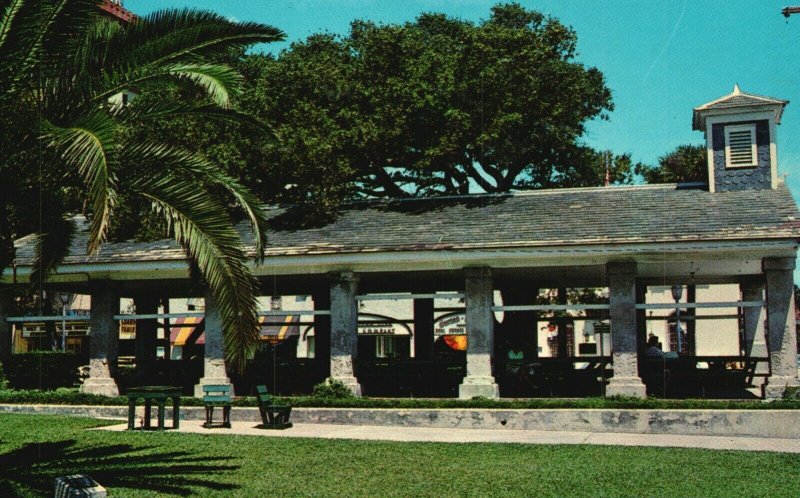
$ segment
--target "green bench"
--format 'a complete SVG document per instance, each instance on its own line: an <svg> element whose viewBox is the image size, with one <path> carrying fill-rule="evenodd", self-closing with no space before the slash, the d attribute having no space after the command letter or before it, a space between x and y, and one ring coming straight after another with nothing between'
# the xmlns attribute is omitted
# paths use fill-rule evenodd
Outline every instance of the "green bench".
<svg viewBox="0 0 800 498"><path fill-rule="evenodd" d="M280 430L289 428L293 425L289 420L291 412L291 406L285 405L274 405L274 399L263 384L256 387L256 394L260 413L262 420L263 428Z"/></svg>
<svg viewBox="0 0 800 498"><path fill-rule="evenodd" d="M223 411L223 420L220 427L231 428L230 418L231 406L232 406L231 385L203 385L203 392L204 394L203 401L205 408L206 420L202 427L209 428L214 427L213 422L214 407L222 407Z"/></svg>

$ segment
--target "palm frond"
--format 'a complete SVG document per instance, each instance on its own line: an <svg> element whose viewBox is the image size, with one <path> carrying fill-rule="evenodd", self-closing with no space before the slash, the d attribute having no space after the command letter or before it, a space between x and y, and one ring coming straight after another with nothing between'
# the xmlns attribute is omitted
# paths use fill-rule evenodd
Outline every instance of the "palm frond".
<svg viewBox="0 0 800 498"><path fill-rule="evenodd" d="M138 99L135 104L126 107L120 106L112 110L113 115L126 124L136 125L146 121L183 115L207 118L246 126L258 131L269 131L267 125L250 115L232 108L225 109L213 104L176 101L162 101L141 103Z"/></svg>
<svg viewBox="0 0 800 498"><path fill-rule="evenodd" d="M119 46L129 47L128 52L119 55L138 65L157 65L181 61L198 56L211 57L222 55L235 48L242 48L257 43L266 43L284 40L285 34L275 27L251 22L235 22L213 12L192 10L162 10L143 17L127 31Z"/></svg>
<svg viewBox="0 0 800 498"><path fill-rule="evenodd" d="M247 266L240 239L223 207L214 200L211 194L186 177L162 171L138 178L132 185L138 193L151 201L160 213L165 215L174 237L185 249L204 277L218 306L223 329L226 358L232 367L243 369L247 358L253 351L258 341L257 296L258 285Z"/></svg>
<svg viewBox="0 0 800 498"><path fill-rule="evenodd" d="M34 286L43 281L52 273L68 254L76 228L74 222L68 218L53 216L42 225L47 227L47 231L36 234L35 252L30 281Z"/></svg>
<svg viewBox="0 0 800 498"><path fill-rule="evenodd" d="M133 88L152 83L173 80L185 80L197 85L202 88L210 99L223 108L227 108L230 104L230 93L238 90L242 81L241 75L235 70L224 64L200 63L184 63L180 64L169 64L125 71L114 73L112 78L106 81L104 90L94 96L92 100L97 103L102 103L110 97L126 89Z"/></svg>
<svg viewBox="0 0 800 498"><path fill-rule="evenodd" d="M24 3L24 0L11 0L5 7L2 17L0 20L0 48L1 50L9 34L14 23L15 18L20 11Z"/></svg>
<svg viewBox="0 0 800 498"><path fill-rule="evenodd" d="M221 188L232 196L236 204L243 209L249 219L253 234L253 242L257 257L262 258L267 236L265 230L269 221L265 214L265 205L244 186L217 166L209 162L199 155L163 144L149 142L127 143L123 148L128 156L134 157L141 163L150 162L183 178L192 178L196 181L201 182L206 188L211 187Z"/></svg>
<svg viewBox="0 0 800 498"><path fill-rule="evenodd" d="M112 169L116 159L116 149L115 124L112 118L98 110L81 117L68 127L58 127L44 123L46 131L43 137L60 155L65 163L76 168L88 190L88 196L93 213L87 250L91 255L98 250L105 237L109 225L111 214L116 203L116 183Z"/></svg>

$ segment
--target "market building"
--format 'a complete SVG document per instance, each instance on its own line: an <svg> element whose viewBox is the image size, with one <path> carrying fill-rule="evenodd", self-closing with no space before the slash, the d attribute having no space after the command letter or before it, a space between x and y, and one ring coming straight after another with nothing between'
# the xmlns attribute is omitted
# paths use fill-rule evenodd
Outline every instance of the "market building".
<svg viewBox="0 0 800 498"><path fill-rule="evenodd" d="M265 260L252 268L263 285L262 330L273 381L298 378L302 370L312 382L333 376L359 394L483 396L618 394L635 396L695 393L694 387L729 383L759 389L766 398L780 397L785 387L798 385L793 274L800 231L797 206L777 173L777 127L787 101L740 92L737 86L731 94L694 109L693 127L705 133L709 159L707 183L541 190L506 194L358 202L343 206L336 220L322 227L304 228L287 225L283 207L270 208L270 219L283 221L270 228ZM204 323L195 393L205 384L233 383L247 391L247 379L237 379L225 368L216 304L191 281L185 252L172 241L108 243L94 256L85 255L86 233L76 236L69 255L47 284L52 290L90 295L90 376L82 386L85 392L115 394L119 321L136 320L136 366L145 369L158 364L159 337L174 350L180 330ZM18 240L16 264L3 274L3 285L23 284L28 279L34 246L31 237ZM25 318L0 319L0 355L10 354L10 324ZM203 310L174 311L174 301L203 298ZM659 359L646 356L649 334L662 346ZM120 313L121 297L134 301L135 313ZM13 314L7 301L0 309L0 318ZM200 335L187 330L181 348L190 345L186 339Z"/></svg>

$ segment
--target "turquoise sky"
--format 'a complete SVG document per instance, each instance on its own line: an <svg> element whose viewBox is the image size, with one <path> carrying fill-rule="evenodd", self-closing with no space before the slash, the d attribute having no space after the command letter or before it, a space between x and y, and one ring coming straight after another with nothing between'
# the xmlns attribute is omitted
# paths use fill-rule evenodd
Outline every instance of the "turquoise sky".
<svg viewBox="0 0 800 498"><path fill-rule="evenodd" d="M790 0L715 1L697 0L646 1L642 0L556 0L550 1L520 1L524 6L555 16L578 32L579 61L602 70L612 91L616 108L609 120L590 123L585 139L586 143L597 148L631 153L635 161L655 163L659 156L683 143L703 143L703 134L691 130L692 108L729 93L737 82L743 91L794 101L787 106L778 136L779 174L789 174L788 181L797 198L800 192L800 139L800 14L786 20L779 12ZM487 18L493 1L471 0L267 0L126 0L124 6L141 15L160 8L191 7L213 10L239 20L251 20L274 25L287 33L287 42L265 48L277 52L292 42L321 31L344 33L353 19L367 19L384 23L399 23L412 20L421 12L434 11L473 21Z"/></svg>

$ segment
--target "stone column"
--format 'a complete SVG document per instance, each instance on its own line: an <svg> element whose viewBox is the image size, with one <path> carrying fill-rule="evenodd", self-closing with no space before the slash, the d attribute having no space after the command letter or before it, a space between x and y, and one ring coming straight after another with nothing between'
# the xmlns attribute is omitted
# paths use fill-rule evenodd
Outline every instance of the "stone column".
<svg viewBox="0 0 800 498"><path fill-rule="evenodd" d="M499 398L499 388L492 374L492 360L494 345L494 317L491 308L493 304L493 284L491 271L488 267L465 268L465 292L467 343L467 354L466 375L459 387L459 398L468 399L477 396L492 398Z"/></svg>
<svg viewBox="0 0 800 498"><path fill-rule="evenodd" d="M609 286L610 315L612 339L612 351L614 374L606 388L606 395L619 395L641 397L645 397L646 393L645 387L638 373L637 330L636 315L636 282L637 270L635 262L612 262L607 265Z"/></svg>
<svg viewBox="0 0 800 498"><path fill-rule="evenodd" d="M13 295L11 291L11 286L4 289L0 290L0 364L5 365L12 355L12 327L10 323L6 322L6 318L12 314L13 302Z"/></svg>
<svg viewBox="0 0 800 498"><path fill-rule="evenodd" d="M158 324L156 319L141 319L136 322L135 350L136 376L143 381L149 378L153 370L156 359L157 335ZM140 295L133 298L137 314L156 314L158 310L159 298L148 295Z"/></svg>
<svg viewBox="0 0 800 498"><path fill-rule="evenodd" d="M356 358L357 344L358 304L356 300L358 277L351 271L331 274L330 303L331 331L330 342L330 375L333 379L343 382L357 396L361 396L361 387L354 374L354 359Z"/></svg>
<svg viewBox="0 0 800 498"><path fill-rule="evenodd" d="M795 257L789 258L764 258L762 265L766 278L767 310L767 344L769 352L771 374L764 388L764 397L768 399L780 398L787 386L795 386L799 384L797 370L797 341L796 336L794 290L793 272L795 268Z"/></svg>
<svg viewBox="0 0 800 498"><path fill-rule="evenodd" d="M205 315L204 319L205 331L204 372L195 387L194 397L203 398L203 385L230 385L233 394L233 386L227 374L224 355L222 324L216 302L211 293L207 290L205 296Z"/></svg>
<svg viewBox="0 0 800 498"><path fill-rule="evenodd" d="M414 345L415 359L422 361L429 361L433 359L434 332L434 299L414 299L413 311L414 315Z"/></svg>
<svg viewBox="0 0 800 498"><path fill-rule="evenodd" d="M744 341L743 348L747 357L768 357L768 352L764 326L766 318L766 312L764 307L747 307L743 309ZM764 282L751 280L740 283L741 294L743 301L764 301ZM761 362L756 365L756 374L766 374L770 371L768 364Z"/></svg>
<svg viewBox="0 0 800 498"><path fill-rule="evenodd" d="M118 352L119 330L118 322L113 319L114 315L119 314L119 293L115 285L109 281L102 281L92 285L91 291L90 330L89 340L90 344L89 377L85 379L80 392L110 396L119 396L118 386L112 376L115 372Z"/></svg>

